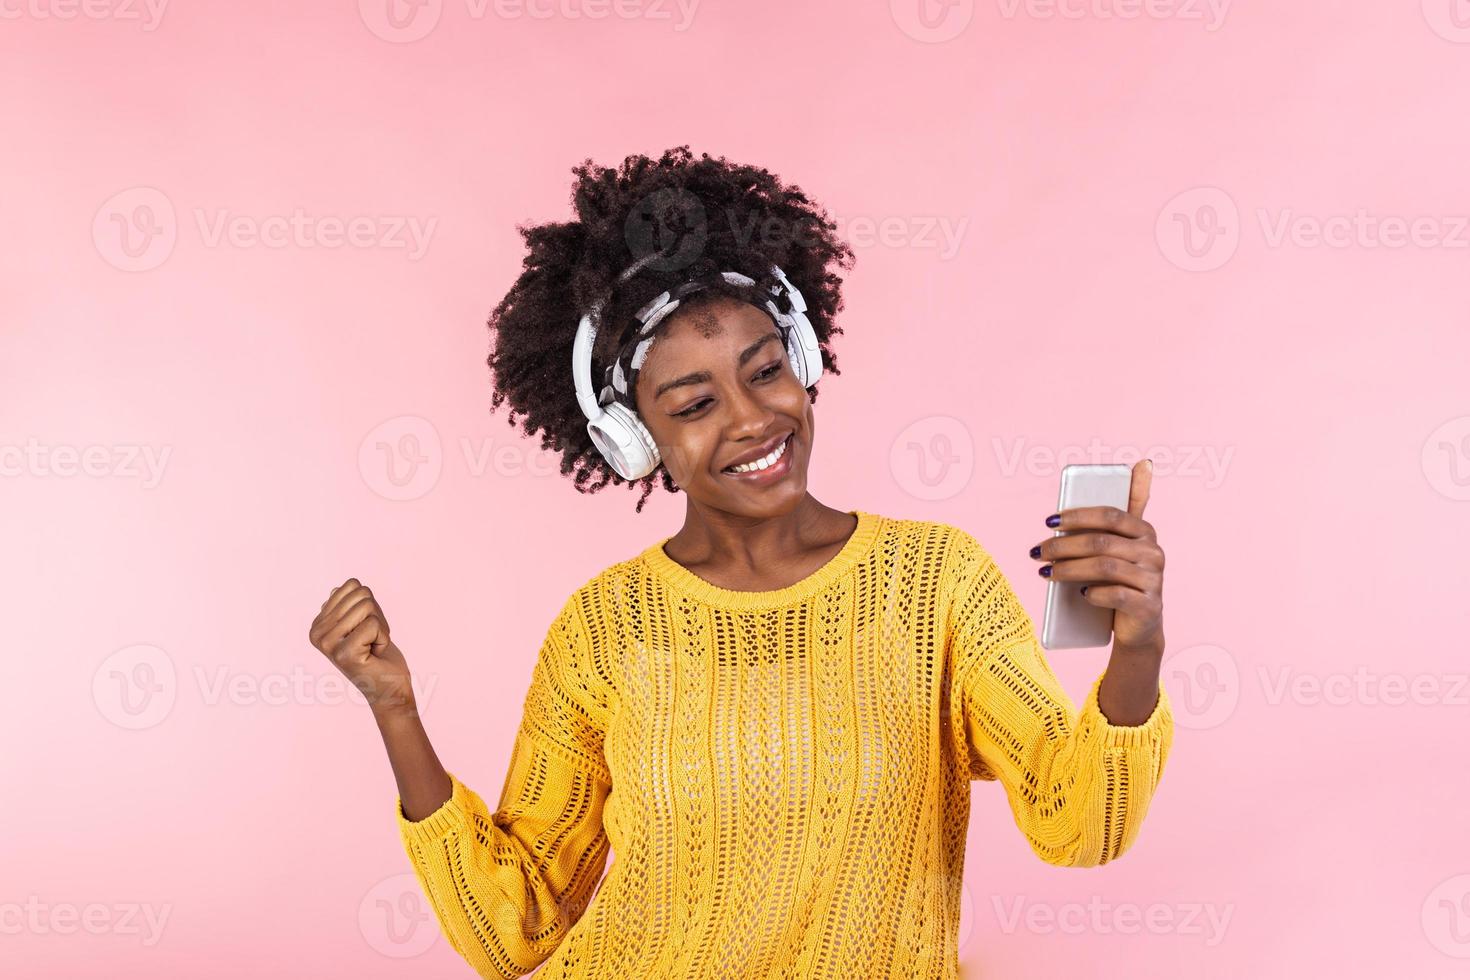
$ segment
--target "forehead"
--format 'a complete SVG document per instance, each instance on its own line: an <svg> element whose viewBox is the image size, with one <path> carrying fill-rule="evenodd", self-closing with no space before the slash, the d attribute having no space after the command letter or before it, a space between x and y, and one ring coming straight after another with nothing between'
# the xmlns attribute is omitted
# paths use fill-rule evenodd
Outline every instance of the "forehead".
<svg viewBox="0 0 1470 980"><path fill-rule="evenodd" d="M651 347L642 371L652 375L690 365L691 360L719 362L734 359L751 344L766 335L778 336L770 314L755 306L730 297L720 296L685 309L681 307L668 317L661 335Z"/></svg>

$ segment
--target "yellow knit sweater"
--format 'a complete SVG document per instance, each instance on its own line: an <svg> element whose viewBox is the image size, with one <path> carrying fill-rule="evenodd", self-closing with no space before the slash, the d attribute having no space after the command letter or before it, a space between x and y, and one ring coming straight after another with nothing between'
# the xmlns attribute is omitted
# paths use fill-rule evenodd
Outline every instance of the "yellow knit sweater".
<svg viewBox="0 0 1470 980"><path fill-rule="evenodd" d="M791 587L760 593L716 588L667 557L661 540L637 556L610 566L577 590L552 622L535 664L497 809L451 775L453 796L421 822L396 817L411 864L450 944L483 977L517 978L544 963L542 978L956 978L960 894L972 779L1000 781L1017 825L1041 860L1060 866L1094 866L1116 858L1135 841L1173 739L1170 705L1161 685L1152 717L1139 726L1112 726L1097 706L1098 680L1076 710L1045 660L1029 618L994 560L971 535L948 524L856 512L858 528L834 559Z"/></svg>

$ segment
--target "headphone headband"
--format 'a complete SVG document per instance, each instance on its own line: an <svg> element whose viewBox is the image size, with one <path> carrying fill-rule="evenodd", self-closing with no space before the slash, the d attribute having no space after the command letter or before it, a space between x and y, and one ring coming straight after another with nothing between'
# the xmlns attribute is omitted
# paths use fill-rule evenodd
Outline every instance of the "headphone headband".
<svg viewBox="0 0 1470 980"><path fill-rule="evenodd" d="M714 277L708 276L686 282L657 296L635 314L639 326L633 336L622 344L610 364L605 367L603 382L598 398L599 406L618 400L632 407L631 391L636 390L638 373L649 352L656 327L677 309L689 295L708 289L710 284L702 280ZM778 280L771 274L762 283L742 274L728 271L718 275L728 284L748 288L766 287L759 291L769 294L758 301L772 317L784 345L794 324L790 310L782 311L774 300L782 298L782 288L771 283ZM788 300L786 305L793 310L795 306Z"/></svg>

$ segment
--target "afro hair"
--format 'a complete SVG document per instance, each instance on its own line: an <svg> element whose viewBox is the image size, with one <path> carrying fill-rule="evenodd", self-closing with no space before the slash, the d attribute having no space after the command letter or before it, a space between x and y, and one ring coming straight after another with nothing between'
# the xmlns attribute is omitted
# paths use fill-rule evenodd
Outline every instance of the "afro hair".
<svg viewBox="0 0 1470 980"><path fill-rule="evenodd" d="M755 298L749 290L726 283L716 274L735 270L760 281L773 263L779 266L804 297L826 371L840 373L829 346L842 305L840 271L852 268L853 254L822 207L766 169L703 155L694 159L687 145L668 149L656 160L643 155L626 156L619 170L597 166L589 159L573 168L573 221L518 225L527 249L520 276L489 316L491 335L492 410L508 403L510 424L530 435L540 432L541 447L561 454L561 474L571 474L579 492L594 493L610 482L643 487L635 508L639 513L657 481L671 493L679 490L662 464L640 480L626 481L604 460L592 442L576 398L571 367L571 351L580 318L590 305L601 302L601 325L593 355L594 390L601 387L602 367L610 363L636 311L657 295L691 279L713 277L708 288L686 299L680 310L689 311L727 296L749 302ZM651 255L638 272L620 283L618 275L636 261ZM654 331L661 334L672 318L665 318Z"/></svg>

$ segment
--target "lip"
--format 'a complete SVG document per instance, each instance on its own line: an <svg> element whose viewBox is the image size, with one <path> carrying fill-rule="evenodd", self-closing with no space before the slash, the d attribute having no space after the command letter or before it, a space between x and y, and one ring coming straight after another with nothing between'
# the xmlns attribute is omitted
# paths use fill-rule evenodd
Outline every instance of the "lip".
<svg viewBox="0 0 1470 980"><path fill-rule="evenodd" d="M776 441L759 456L753 458L758 459L772 451L784 441L790 440L780 459L774 464L763 470L756 470L743 473L732 473L722 469L719 474L725 478L732 479L751 484L765 484L781 479L791 471L794 452L794 432L790 432Z"/></svg>
<svg viewBox="0 0 1470 980"><path fill-rule="evenodd" d="M787 432L779 434L757 448L746 453L722 467L722 471L726 468L751 462L764 458L777 448L780 444L793 434L791 430Z"/></svg>

